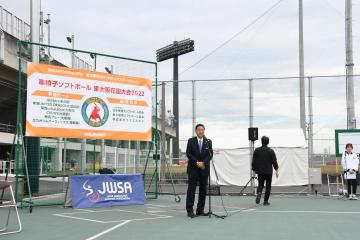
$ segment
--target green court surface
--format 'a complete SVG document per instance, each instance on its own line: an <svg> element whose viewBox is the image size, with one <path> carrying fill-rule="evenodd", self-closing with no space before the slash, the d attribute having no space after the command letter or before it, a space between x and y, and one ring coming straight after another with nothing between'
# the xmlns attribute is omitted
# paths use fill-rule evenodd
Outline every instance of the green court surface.
<svg viewBox="0 0 360 240"><path fill-rule="evenodd" d="M360 201L354 201L324 198L272 196L270 206L255 205L253 197L224 196L223 201L230 216L223 220L212 217L198 217L193 219L187 218L185 208L185 195L180 203L175 203L173 196L162 196L156 200L148 200L145 206L134 206L88 209L79 209L63 208L59 206L43 207L35 207L31 215L26 208L20 209L23 231L17 234L0 236L0 239L12 240L19 239L89 239L157 239L186 240L195 239L199 240L204 239L272 239L297 240L312 239L316 240L329 239L358 239L360 234ZM213 199L213 213L224 214L220 197L216 195ZM0 217L3 222L6 216L4 208L0 212Z"/></svg>

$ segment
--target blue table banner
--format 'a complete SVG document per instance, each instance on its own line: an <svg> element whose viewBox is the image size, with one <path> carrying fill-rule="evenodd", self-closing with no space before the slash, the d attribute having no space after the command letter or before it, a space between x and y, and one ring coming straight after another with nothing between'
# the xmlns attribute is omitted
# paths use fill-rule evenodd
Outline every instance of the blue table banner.
<svg viewBox="0 0 360 240"><path fill-rule="evenodd" d="M138 174L127 175L113 174L104 174L100 175L78 175L70 176L70 183L72 202L73 208L89 208L124 205L140 205L145 204L145 200L144 185L142 175Z"/></svg>

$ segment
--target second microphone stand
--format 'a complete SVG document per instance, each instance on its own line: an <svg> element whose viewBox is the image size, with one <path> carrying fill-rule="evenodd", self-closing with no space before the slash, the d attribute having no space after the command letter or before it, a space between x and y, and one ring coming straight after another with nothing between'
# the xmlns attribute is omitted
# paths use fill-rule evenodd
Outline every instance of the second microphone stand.
<svg viewBox="0 0 360 240"><path fill-rule="evenodd" d="M213 216L217 218L225 219L226 216L218 215L212 212L211 197L211 178L210 163L209 162L209 167L208 184L208 194L209 206L209 210L207 214L206 215L210 218ZM208 161L213 163L212 164L217 179L217 176L215 166L213 160L213 152L211 148L210 150L209 143L210 139L206 139L206 150L208 150L210 157L210 161ZM217 180L218 182L218 179Z"/></svg>

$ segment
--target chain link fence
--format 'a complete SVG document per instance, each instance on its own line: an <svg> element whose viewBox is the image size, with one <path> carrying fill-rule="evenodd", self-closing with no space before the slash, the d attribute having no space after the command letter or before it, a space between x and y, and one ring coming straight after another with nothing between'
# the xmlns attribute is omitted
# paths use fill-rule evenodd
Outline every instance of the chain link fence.
<svg viewBox="0 0 360 240"><path fill-rule="evenodd" d="M32 60L32 50L39 49L39 63L72 68L150 79L156 86L157 76L157 64L153 62L127 58L80 50L18 41L19 69L18 122L16 128L16 135L15 144L11 151L8 162L12 162L7 177L15 177L15 191L17 200L24 203L31 201L35 204L45 205L50 204L63 204L68 190L68 177L75 174L89 174L112 173L124 174L139 173L143 175L148 198L157 197L157 189L158 174L153 175L158 171L158 156L159 147L157 135L158 130L157 123L157 89L153 87L153 108L152 141L147 142L123 140L79 139L23 137L26 112L26 80L27 66Z"/></svg>

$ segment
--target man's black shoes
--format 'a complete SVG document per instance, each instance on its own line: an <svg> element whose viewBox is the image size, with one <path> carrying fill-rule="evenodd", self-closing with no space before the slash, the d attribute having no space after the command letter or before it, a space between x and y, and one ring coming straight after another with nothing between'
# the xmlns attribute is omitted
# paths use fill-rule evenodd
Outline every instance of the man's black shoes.
<svg viewBox="0 0 360 240"><path fill-rule="evenodd" d="M261 193L258 193L256 197L256 201L255 199L256 204L259 204L261 199Z"/></svg>
<svg viewBox="0 0 360 240"><path fill-rule="evenodd" d="M195 212L188 212L187 215L188 217L193 218L197 217L198 216L193 213Z"/></svg>
<svg viewBox="0 0 360 240"><path fill-rule="evenodd" d="M257 193L255 201L257 205L258 204L259 204L261 200L261 193ZM268 206L271 204L269 202L265 200L263 204L264 206Z"/></svg>
<svg viewBox="0 0 360 240"><path fill-rule="evenodd" d="M187 215L189 218L193 218L201 216L208 216L208 214L206 213L203 212L205 211L196 211L196 214L193 213L195 212L188 212Z"/></svg>

